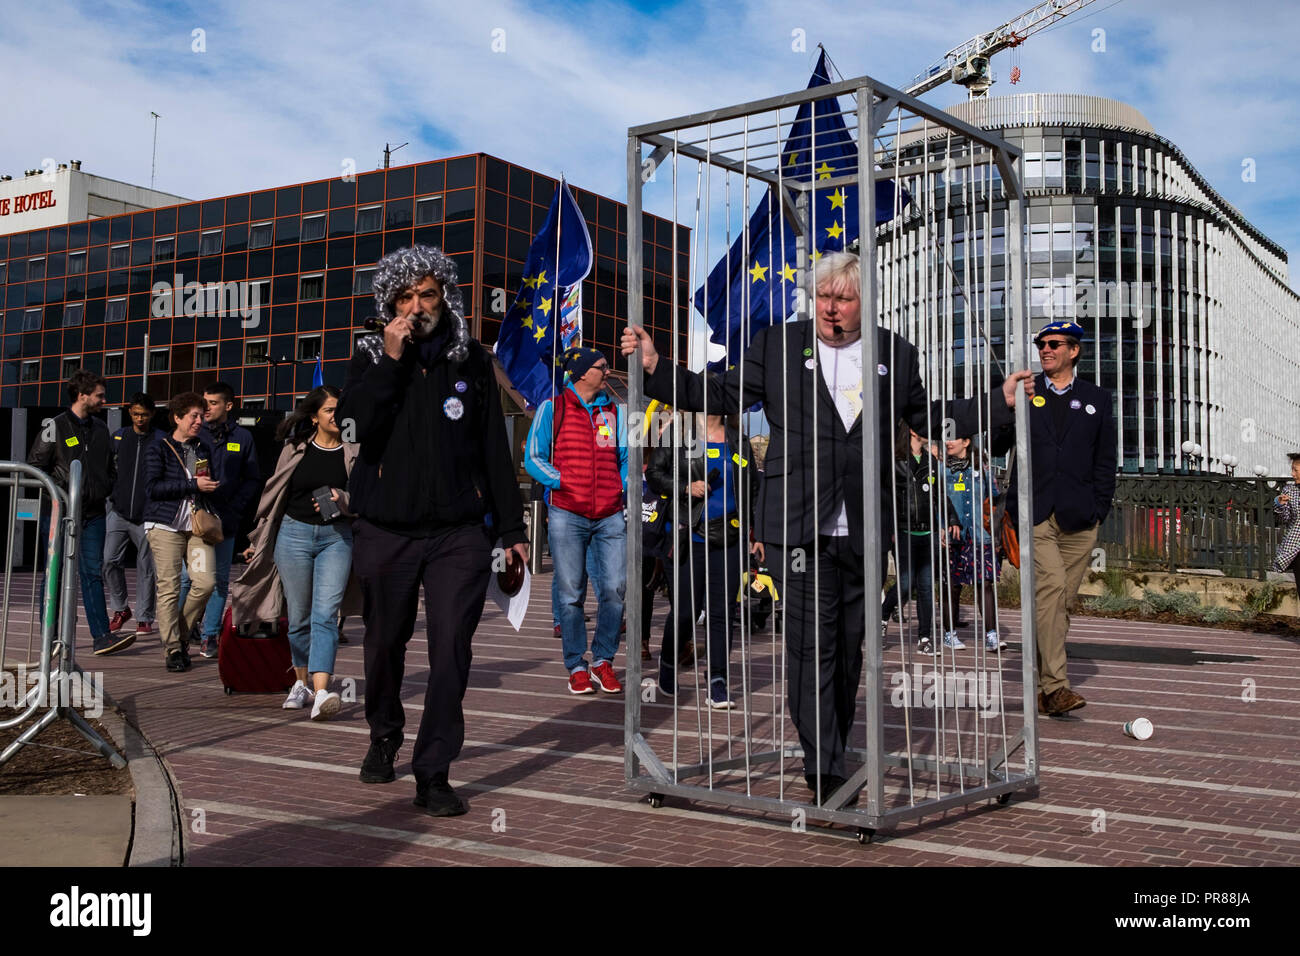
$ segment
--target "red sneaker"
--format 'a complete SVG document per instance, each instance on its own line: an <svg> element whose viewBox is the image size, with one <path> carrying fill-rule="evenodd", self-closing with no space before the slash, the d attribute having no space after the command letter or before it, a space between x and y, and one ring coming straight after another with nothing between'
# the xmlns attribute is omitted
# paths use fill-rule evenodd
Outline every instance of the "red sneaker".
<svg viewBox="0 0 1300 956"><path fill-rule="evenodd" d="M594 694L596 691L592 683L591 677L589 673L585 668L574 672L570 674L568 684L570 693L575 695Z"/></svg>
<svg viewBox="0 0 1300 956"><path fill-rule="evenodd" d="M149 636L154 633L153 622L140 622L136 630L137 636Z"/></svg>
<svg viewBox="0 0 1300 956"><path fill-rule="evenodd" d="M591 678L595 685L607 693L621 693L623 689L615 674L611 665L607 662L601 662L591 668Z"/></svg>
<svg viewBox="0 0 1300 956"><path fill-rule="evenodd" d="M128 605L124 610L116 612L112 617L109 624L109 631L114 633L122 629L127 621L133 616L131 610Z"/></svg>

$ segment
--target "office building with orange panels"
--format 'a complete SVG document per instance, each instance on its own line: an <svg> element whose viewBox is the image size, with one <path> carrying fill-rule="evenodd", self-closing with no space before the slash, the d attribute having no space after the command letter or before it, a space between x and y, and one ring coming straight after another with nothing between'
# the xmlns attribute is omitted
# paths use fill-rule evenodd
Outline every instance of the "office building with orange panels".
<svg viewBox="0 0 1300 956"><path fill-rule="evenodd" d="M51 406L65 403L64 382L76 367L104 374L112 404L143 388L158 400L223 379L233 385L245 409L289 407L310 388L317 356L321 356L325 382L343 385L355 338L375 309L370 284L375 262L387 252L415 243L439 246L457 262L471 333L489 346L497 337L501 317L518 290L531 239L541 229L557 180L481 153L365 173L0 234L1 407ZM571 185L591 235L595 262L583 288L584 340L615 358L618 331L626 320L626 205ZM672 224L648 214L644 217L645 322L668 349L672 292ZM686 329L688 228L678 226L678 329Z"/></svg>

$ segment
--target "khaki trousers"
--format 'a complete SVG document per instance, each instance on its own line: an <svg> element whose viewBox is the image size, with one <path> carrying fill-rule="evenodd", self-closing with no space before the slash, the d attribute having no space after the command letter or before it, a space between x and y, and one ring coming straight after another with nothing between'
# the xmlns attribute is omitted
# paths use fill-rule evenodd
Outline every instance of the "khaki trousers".
<svg viewBox="0 0 1300 956"><path fill-rule="evenodd" d="M1067 608L1076 596L1096 543L1098 526L1082 531L1070 533L1062 531L1053 515L1033 528L1035 583L1035 612L1039 673L1039 691L1048 695L1060 688L1069 686L1065 645L1070 620Z"/></svg>
<svg viewBox="0 0 1300 956"><path fill-rule="evenodd" d="M149 545L153 555L157 584L156 609L157 623L165 655L181 650L191 629L203 615L207 602L215 587L215 554L213 548L196 535L152 527L148 532ZM183 610L179 605L182 563L187 568L191 585Z"/></svg>

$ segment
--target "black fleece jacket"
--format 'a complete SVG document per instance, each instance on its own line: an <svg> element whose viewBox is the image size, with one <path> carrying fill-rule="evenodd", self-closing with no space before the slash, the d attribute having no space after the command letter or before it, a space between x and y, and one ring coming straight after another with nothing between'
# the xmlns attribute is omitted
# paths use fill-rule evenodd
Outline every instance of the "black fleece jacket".
<svg viewBox="0 0 1300 956"><path fill-rule="evenodd" d="M411 537L427 537L448 526L483 523L490 516L494 535L499 535L507 547L527 540L522 503L506 433L504 416L489 354L477 341L471 340L466 362L456 363L446 355L452 339L441 327L432 342L408 345L400 362L383 353L382 335L365 336L357 344L336 415L345 439L361 445L349 482L352 512L386 530Z"/></svg>

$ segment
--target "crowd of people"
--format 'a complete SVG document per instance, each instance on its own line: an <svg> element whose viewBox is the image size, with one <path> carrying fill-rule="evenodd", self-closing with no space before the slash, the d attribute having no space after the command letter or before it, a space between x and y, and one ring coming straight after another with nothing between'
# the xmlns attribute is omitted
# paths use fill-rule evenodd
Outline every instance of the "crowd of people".
<svg viewBox="0 0 1300 956"><path fill-rule="evenodd" d="M882 608L882 639L892 615L915 596L919 652L963 649L955 617L963 585L974 587L976 627L987 653L1001 651L994 592L1004 552L987 516L1004 492L1014 517L1017 474L1001 489L988 459L1013 430L1017 396L1023 393L1030 416L1040 713L1060 715L1085 705L1065 675L1067 615L1115 487L1115 437L1110 394L1074 375L1084 331L1072 323L1053 323L1036 335L1043 372L1018 371L974 399L932 401L926 396L917 349L896 333L876 327L877 370L863 378L858 257L836 252L821 257L808 281L815 317L759 330L739 368L700 374L661 360L647 331L629 325L620 350L644 369L646 395L677 410L636 476L628 476L629 425L608 388L609 358L582 346L563 353L564 386L536 412L523 449L526 470L544 490L553 573L552 608L570 694L622 693L615 665L624 623L628 481L642 481L645 558L642 657L651 660L650 603L662 587L670 599L653 683L666 697L680 694L682 670L702 651L712 709L734 707L731 657L740 585L753 573L770 573L781 595L789 711L802 745L806 782L818 802L842 788L863 665L866 561L897 569ZM406 724L400 691L423 586L430 672L412 757L417 806L435 816L459 815L469 808L448 781L466 735L462 703L491 570L530 559L524 512L491 357L469 333L453 262L438 249L418 245L385 255L372 277L381 330L358 339L344 387L317 386L278 429L283 450L265 482L251 432L230 420L236 394L222 381L169 398L162 429L153 397L137 392L125 405L131 423L112 434L94 414L106 401L105 381L82 370L69 380L70 407L42 431L28 458L66 488L71 460L83 468L78 578L95 655L114 654L157 632L167 671L186 672L192 646L215 658L232 627L286 619L294 681L283 706L325 721L341 709L331 685L343 618L360 614L364 624L365 713L371 740L358 774L365 784L391 783ZM862 482L863 442L874 433L881 467L876 541L867 541ZM1291 523L1285 547L1300 584L1300 492L1293 482L1277 499L1278 519ZM762 401L771 430L761 471L739 415ZM137 626L132 632L123 559L130 543L136 547ZM863 422L863 387L873 379L879 387L879 421ZM251 523L243 573L230 582L236 539ZM590 641L584 608L589 581L598 602Z"/></svg>

